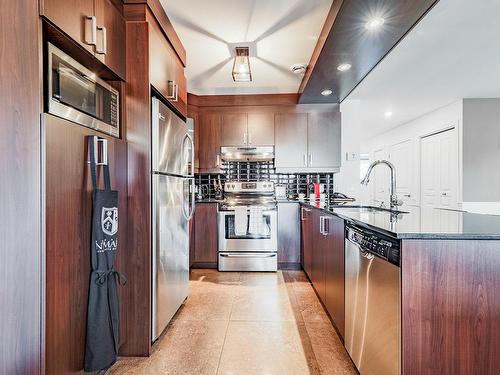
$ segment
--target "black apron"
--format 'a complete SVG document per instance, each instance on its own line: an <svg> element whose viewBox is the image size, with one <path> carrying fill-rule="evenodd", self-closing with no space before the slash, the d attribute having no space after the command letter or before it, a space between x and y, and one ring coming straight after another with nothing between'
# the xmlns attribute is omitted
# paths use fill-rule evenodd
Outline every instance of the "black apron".
<svg viewBox="0 0 500 375"><path fill-rule="evenodd" d="M96 164L94 150L94 140L90 137L90 163L93 187L93 204L90 283L88 302L86 341L84 368L87 373L108 368L116 362L119 340L119 306L117 290L117 284L125 281L123 276L113 269L118 243L118 192L110 189L109 165L103 165L105 190L99 190L97 184Z"/></svg>

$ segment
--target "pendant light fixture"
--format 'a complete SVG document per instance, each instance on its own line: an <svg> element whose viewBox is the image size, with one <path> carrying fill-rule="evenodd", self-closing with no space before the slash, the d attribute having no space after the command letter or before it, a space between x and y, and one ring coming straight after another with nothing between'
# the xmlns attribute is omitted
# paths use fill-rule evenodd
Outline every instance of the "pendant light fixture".
<svg viewBox="0 0 500 375"><path fill-rule="evenodd" d="M236 47L235 50L236 52L232 72L233 80L236 82L251 82L252 80L249 57L249 47Z"/></svg>

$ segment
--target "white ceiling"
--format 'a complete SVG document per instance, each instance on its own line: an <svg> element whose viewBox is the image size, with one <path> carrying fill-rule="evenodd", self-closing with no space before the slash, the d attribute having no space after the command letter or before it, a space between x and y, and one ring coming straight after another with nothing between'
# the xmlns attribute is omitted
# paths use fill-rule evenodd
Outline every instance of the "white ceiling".
<svg viewBox="0 0 500 375"><path fill-rule="evenodd" d="M298 91L302 76L291 74L289 67L297 63L308 63L333 0L166 0L160 0L174 26L187 52L187 61L186 74L188 81L188 91L197 95L229 94L289 93ZM234 43L249 42L256 55L250 58L253 81L248 83L233 83L231 72L233 63Z"/></svg>
<svg viewBox="0 0 500 375"><path fill-rule="evenodd" d="M344 105L344 108L360 108L358 115L361 120L361 138L368 138L400 125L462 98L500 97L500 0L441 0L405 38L365 79L348 97L342 104L358 99L359 106ZM394 115L388 119L384 116L386 111L391 111Z"/></svg>

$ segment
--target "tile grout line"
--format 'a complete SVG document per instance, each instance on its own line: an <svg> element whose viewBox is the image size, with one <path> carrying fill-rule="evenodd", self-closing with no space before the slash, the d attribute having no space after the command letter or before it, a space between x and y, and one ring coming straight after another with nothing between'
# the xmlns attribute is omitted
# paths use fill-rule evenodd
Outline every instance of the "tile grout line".
<svg viewBox="0 0 500 375"><path fill-rule="evenodd" d="M236 297L236 293L232 296L231 309L227 323L223 343L221 349L217 366L215 374L217 375L219 372L220 365L221 363L222 357L226 342L227 335L229 328L230 323L234 305ZM238 283L241 279L241 273L239 273L238 276Z"/></svg>

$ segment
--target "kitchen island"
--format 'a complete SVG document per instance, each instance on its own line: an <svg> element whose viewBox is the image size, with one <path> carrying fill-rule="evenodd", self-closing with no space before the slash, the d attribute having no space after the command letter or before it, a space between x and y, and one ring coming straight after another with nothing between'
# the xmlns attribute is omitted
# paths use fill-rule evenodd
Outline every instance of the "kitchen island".
<svg viewBox="0 0 500 375"><path fill-rule="evenodd" d="M500 356L496 355L500 342L500 217L445 210L425 212L412 208L412 213L393 214L389 211L357 206L330 206L319 203L310 204L301 202L302 236L302 264L342 338L348 316L344 315L344 304L349 297L344 285L345 279L345 226L351 224L379 232L400 242L401 360L401 374L492 374L500 372ZM427 225L422 215L440 215L439 226L434 227ZM325 222L330 223L325 231Z"/></svg>

